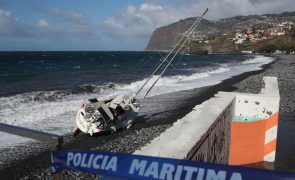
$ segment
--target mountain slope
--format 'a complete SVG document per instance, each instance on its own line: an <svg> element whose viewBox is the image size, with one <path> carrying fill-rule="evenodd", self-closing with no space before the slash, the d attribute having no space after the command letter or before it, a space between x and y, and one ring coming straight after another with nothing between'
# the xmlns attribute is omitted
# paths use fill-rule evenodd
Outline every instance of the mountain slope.
<svg viewBox="0 0 295 180"><path fill-rule="evenodd" d="M291 21L295 22L295 12L283 12L285 13L277 14L254 15L244 16L239 16L223 19L216 21L211 21L204 19L201 21L194 35L201 38L212 39L229 34L238 31L242 31L246 29L251 27L258 28L264 28L269 27L276 23L279 23L285 21ZM191 26L195 19L196 18L186 18L188 19L181 20L175 23L162 27L158 28L153 32L151 37L145 50L169 50L172 46L176 44L177 40L180 38L182 33Z"/></svg>

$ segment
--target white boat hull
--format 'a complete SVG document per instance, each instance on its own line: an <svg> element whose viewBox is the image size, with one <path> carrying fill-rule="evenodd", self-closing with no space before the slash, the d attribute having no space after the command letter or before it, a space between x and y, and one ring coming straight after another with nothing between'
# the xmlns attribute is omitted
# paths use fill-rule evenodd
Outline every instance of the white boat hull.
<svg viewBox="0 0 295 180"><path fill-rule="evenodd" d="M81 132L88 133L91 135L102 132L115 132L120 129L127 128L131 127L134 122L138 112L139 108L134 99L135 98L129 97L119 96L111 100L99 101L94 99L88 100L88 102L84 102L81 107L78 111L76 117L76 124L77 128L74 134L75 137Z"/></svg>

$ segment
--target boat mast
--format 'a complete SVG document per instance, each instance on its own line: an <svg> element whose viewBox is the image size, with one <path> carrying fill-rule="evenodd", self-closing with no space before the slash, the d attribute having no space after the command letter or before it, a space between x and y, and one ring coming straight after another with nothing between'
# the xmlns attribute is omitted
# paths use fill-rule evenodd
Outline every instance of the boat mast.
<svg viewBox="0 0 295 180"><path fill-rule="evenodd" d="M165 58L162 62L156 69L148 79L138 91L136 94L136 97L139 93L147 83L157 71L162 65L170 56L173 52L173 51L177 50L176 51L161 73L159 77L156 79L152 85L147 91L141 101L141 104L145 98L149 93L154 86L162 76L166 70L169 66L187 41L191 35L192 33L198 25L204 15L208 12L208 7L203 14L198 18L197 19L189 29L185 32L183 36L177 43ZM178 45L181 44L180 46Z"/></svg>
<svg viewBox="0 0 295 180"><path fill-rule="evenodd" d="M176 44L164 59L157 67L145 82L139 89L136 93L135 96L136 97L142 90L145 86L151 79L153 76L166 61L170 56L177 48L180 43L185 39L187 40L188 38L196 27L204 15L207 13L208 9L208 7L205 11L193 24L183 35L182 37ZM180 48L179 49L177 52L179 52Z"/></svg>

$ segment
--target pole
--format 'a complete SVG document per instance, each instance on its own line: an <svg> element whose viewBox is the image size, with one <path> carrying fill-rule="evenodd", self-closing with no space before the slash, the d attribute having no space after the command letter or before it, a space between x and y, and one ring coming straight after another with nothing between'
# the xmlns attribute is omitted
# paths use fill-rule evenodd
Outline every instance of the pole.
<svg viewBox="0 0 295 180"><path fill-rule="evenodd" d="M54 174L53 175L52 179L55 180L63 180L63 172L62 170ZM54 151L61 150L62 148L62 143L64 142L60 141L56 144L51 146L51 150Z"/></svg>
<svg viewBox="0 0 295 180"><path fill-rule="evenodd" d="M158 66L154 71L149 77L147 80L140 88L136 93L135 97L136 99L136 97L152 77L158 70L163 64L177 48L180 43L185 39L183 38L187 38L186 36L193 30L200 19L207 13L208 9L208 7L205 12L198 18L196 22L194 22L194 24L186 31L182 37L176 44L168 54L165 58Z"/></svg>
<svg viewBox="0 0 295 180"><path fill-rule="evenodd" d="M145 98L154 86L162 76L168 67L172 62L185 43L186 43L189 38L188 38L199 23L204 15L208 12L208 7L205 11L196 21L189 29L184 37L187 35L188 35L184 41L177 50L176 52L171 59L167 64L165 68L160 75L155 81L145 94L141 101L141 104ZM169 57L168 55L163 62ZM176 46L180 43L176 43L178 44L174 47L178 47ZM170 54L172 51L169 53Z"/></svg>

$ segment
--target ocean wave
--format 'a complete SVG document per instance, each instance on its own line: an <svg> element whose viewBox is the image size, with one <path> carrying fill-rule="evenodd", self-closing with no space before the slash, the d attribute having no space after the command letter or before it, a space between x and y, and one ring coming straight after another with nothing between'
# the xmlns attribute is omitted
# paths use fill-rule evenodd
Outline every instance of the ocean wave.
<svg viewBox="0 0 295 180"><path fill-rule="evenodd" d="M196 85L197 82L202 79L205 79L209 81L210 76L215 74L224 73L231 70L228 68L221 67L213 70L209 70L204 72L200 72L194 73L190 75L179 75L162 77L160 78L155 86L156 89L157 87L157 93L152 93L152 95L156 95L166 93L183 90L189 89L193 89ZM147 80L147 78L127 84L121 84L116 86L116 89L127 90L127 89L131 91L136 92ZM159 77L158 75L154 75L146 85L143 91L146 91Z"/></svg>
<svg viewBox="0 0 295 180"><path fill-rule="evenodd" d="M220 65L216 68L207 70L201 72L197 72L190 75L181 75L161 77L158 81L153 90L150 94L150 96L179 91L217 84L223 80L242 73L249 71L257 70L261 69L262 65L272 62L274 59L270 57L260 56L254 56L254 57L244 62L240 63L228 63L225 65ZM141 80L130 83L131 84L119 85L117 89L127 90L135 92L144 84L147 79L146 78ZM160 76L155 75L151 79L146 85L142 91L144 92L150 87L151 87L153 83ZM201 71L200 69L196 68L195 70Z"/></svg>
<svg viewBox="0 0 295 180"><path fill-rule="evenodd" d="M118 85L113 83L109 83L101 86L88 84L84 85L80 85L75 87L71 89L65 90L43 91L38 91L20 94L4 97L0 97L0 111L4 109L16 107L19 104L40 103L52 102L63 101L71 98L74 96L78 97L81 96L87 96L93 96L93 98L96 98L102 96L107 96L108 94L115 93L116 88Z"/></svg>
<svg viewBox="0 0 295 180"><path fill-rule="evenodd" d="M180 75L161 77L156 85L158 91L157 94L159 94L193 88L207 85L211 85L214 83L219 82L219 79L225 79L230 77L247 71L259 69L261 65L269 63L275 59L263 56L255 56L255 57L238 64L234 65L235 64L230 65L228 64L225 66L220 65L219 67L201 72L202 70L198 68L195 69L195 71L201 71L188 75ZM36 101L34 102L52 102L56 101L61 100L70 95L89 94L93 93L97 95L104 92L105 94L117 92L125 92L129 91L132 93L136 92L144 83L148 79L146 78L140 80L129 83L120 83L116 84L111 82L107 84L103 85L99 85L87 84L76 86L72 88L67 90L45 91L32 92L16 95L14 96L21 100L19 102L23 103ZM153 83L159 76L155 74L147 84L146 87L150 87ZM198 84L203 78L207 81L202 81L202 83ZM147 88L143 89L146 90Z"/></svg>
<svg viewBox="0 0 295 180"><path fill-rule="evenodd" d="M108 84L100 86L96 85L89 84L81 85L77 86L71 90L72 95L73 94L90 93L101 93L103 91L115 89L116 84L112 83L108 83Z"/></svg>
<svg viewBox="0 0 295 180"><path fill-rule="evenodd" d="M84 84L67 90L47 91L43 91L27 93L6 97L0 97L0 122L34 129L52 133L63 134L72 132L75 126L75 115L77 111L84 99L94 98L103 99L107 97L111 97L117 94L133 95L140 88L147 79L145 79L123 84L110 83L103 85ZM201 71L188 75L179 75L162 77L156 85L149 95L150 96L190 89L216 84L232 76L240 74L247 71L257 70L260 66L273 60L273 58L258 56L254 58L247 60L247 62L241 63L234 65L214 67L214 69ZM7 143L12 145L19 143L18 139L12 140L10 135L1 134L0 141L4 142L0 147L7 147ZM147 87L151 87L152 83L160 76L152 76L152 81L147 84ZM146 92L147 88L142 91Z"/></svg>
<svg viewBox="0 0 295 180"><path fill-rule="evenodd" d="M155 86L158 91L156 94L160 94L187 89L191 89L197 87L209 85L220 82L219 79L225 79L230 77L247 71L259 69L261 65L271 62L273 58L262 56L255 56L255 57L238 64L226 65L227 66L221 65L218 67L211 68L207 70L200 68L195 68L195 71L200 71L189 75L181 75L167 76L161 77ZM76 86L70 89L65 90L47 91L43 91L33 92L21 94L15 96L23 103L35 101L38 102L52 102L56 101L61 100L70 95L88 94L92 93L98 95L102 93L106 94L111 93L122 92L127 93L127 90L131 92L130 94L134 93L143 85L147 78L145 78L140 80L129 83L118 83L116 84L111 82L107 84L103 85L85 84ZM154 75L151 79L147 84L145 90L152 85L155 80L160 76ZM201 80L203 83L198 84ZM193 71L193 68L188 70Z"/></svg>
<svg viewBox="0 0 295 180"><path fill-rule="evenodd" d="M229 69L231 68L225 68L221 67L223 68L219 68L215 70L209 72L209 74L214 74L223 73L231 70Z"/></svg>
<svg viewBox="0 0 295 180"><path fill-rule="evenodd" d="M53 69L57 67L47 66L49 67L45 67L45 69L49 70L47 69Z"/></svg>
<svg viewBox="0 0 295 180"><path fill-rule="evenodd" d="M21 98L23 103L35 101L43 102L46 101L51 102L62 99L66 96L70 94L70 92L62 90L59 90L55 91L42 91L27 93L22 94L22 96Z"/></svg>
<svg viewBox="0 0 295 180"><path fill-rule="evenodd" d="M52 102L63 99L68 96L74 94L82 94L93 93L98 94L104 91L111 90L115 88L115 84L113 83L108 83L108 84L101 86L94 85L88 84L76 86L74 88L67 90L46 91L41 91L26 93L18 95L15 96L22 100L20 101L23 103L35 101L42 102L48 101L46 102Z"/></svg>
<svg viewBox="0 0 295 180"><path fill-rule="evenodd" d="M0 122L3 123L42 131L52 133L60 134L71 133L75 126L75 117L76 111L79 107L81 103L81 97L72 98L65 99L61 101L46 102L42 101L22 102L22 96L14 96L12 97L4 97L0 98L1 105L0 106L0 115L1 117ZM1 141L0 148L4 148L16 146L22 143L25 143L31 140L9 135L10 134L1 133L0 140Z"/></svg>
<svg viewBox="0 0 295 180"><path fill-rule="evenodd" d="M248 64L265 64L269 63L275 59L268 57L262 55L258 55L253 58L248 59L242 62L241 64L247 65Z"/></svg>

